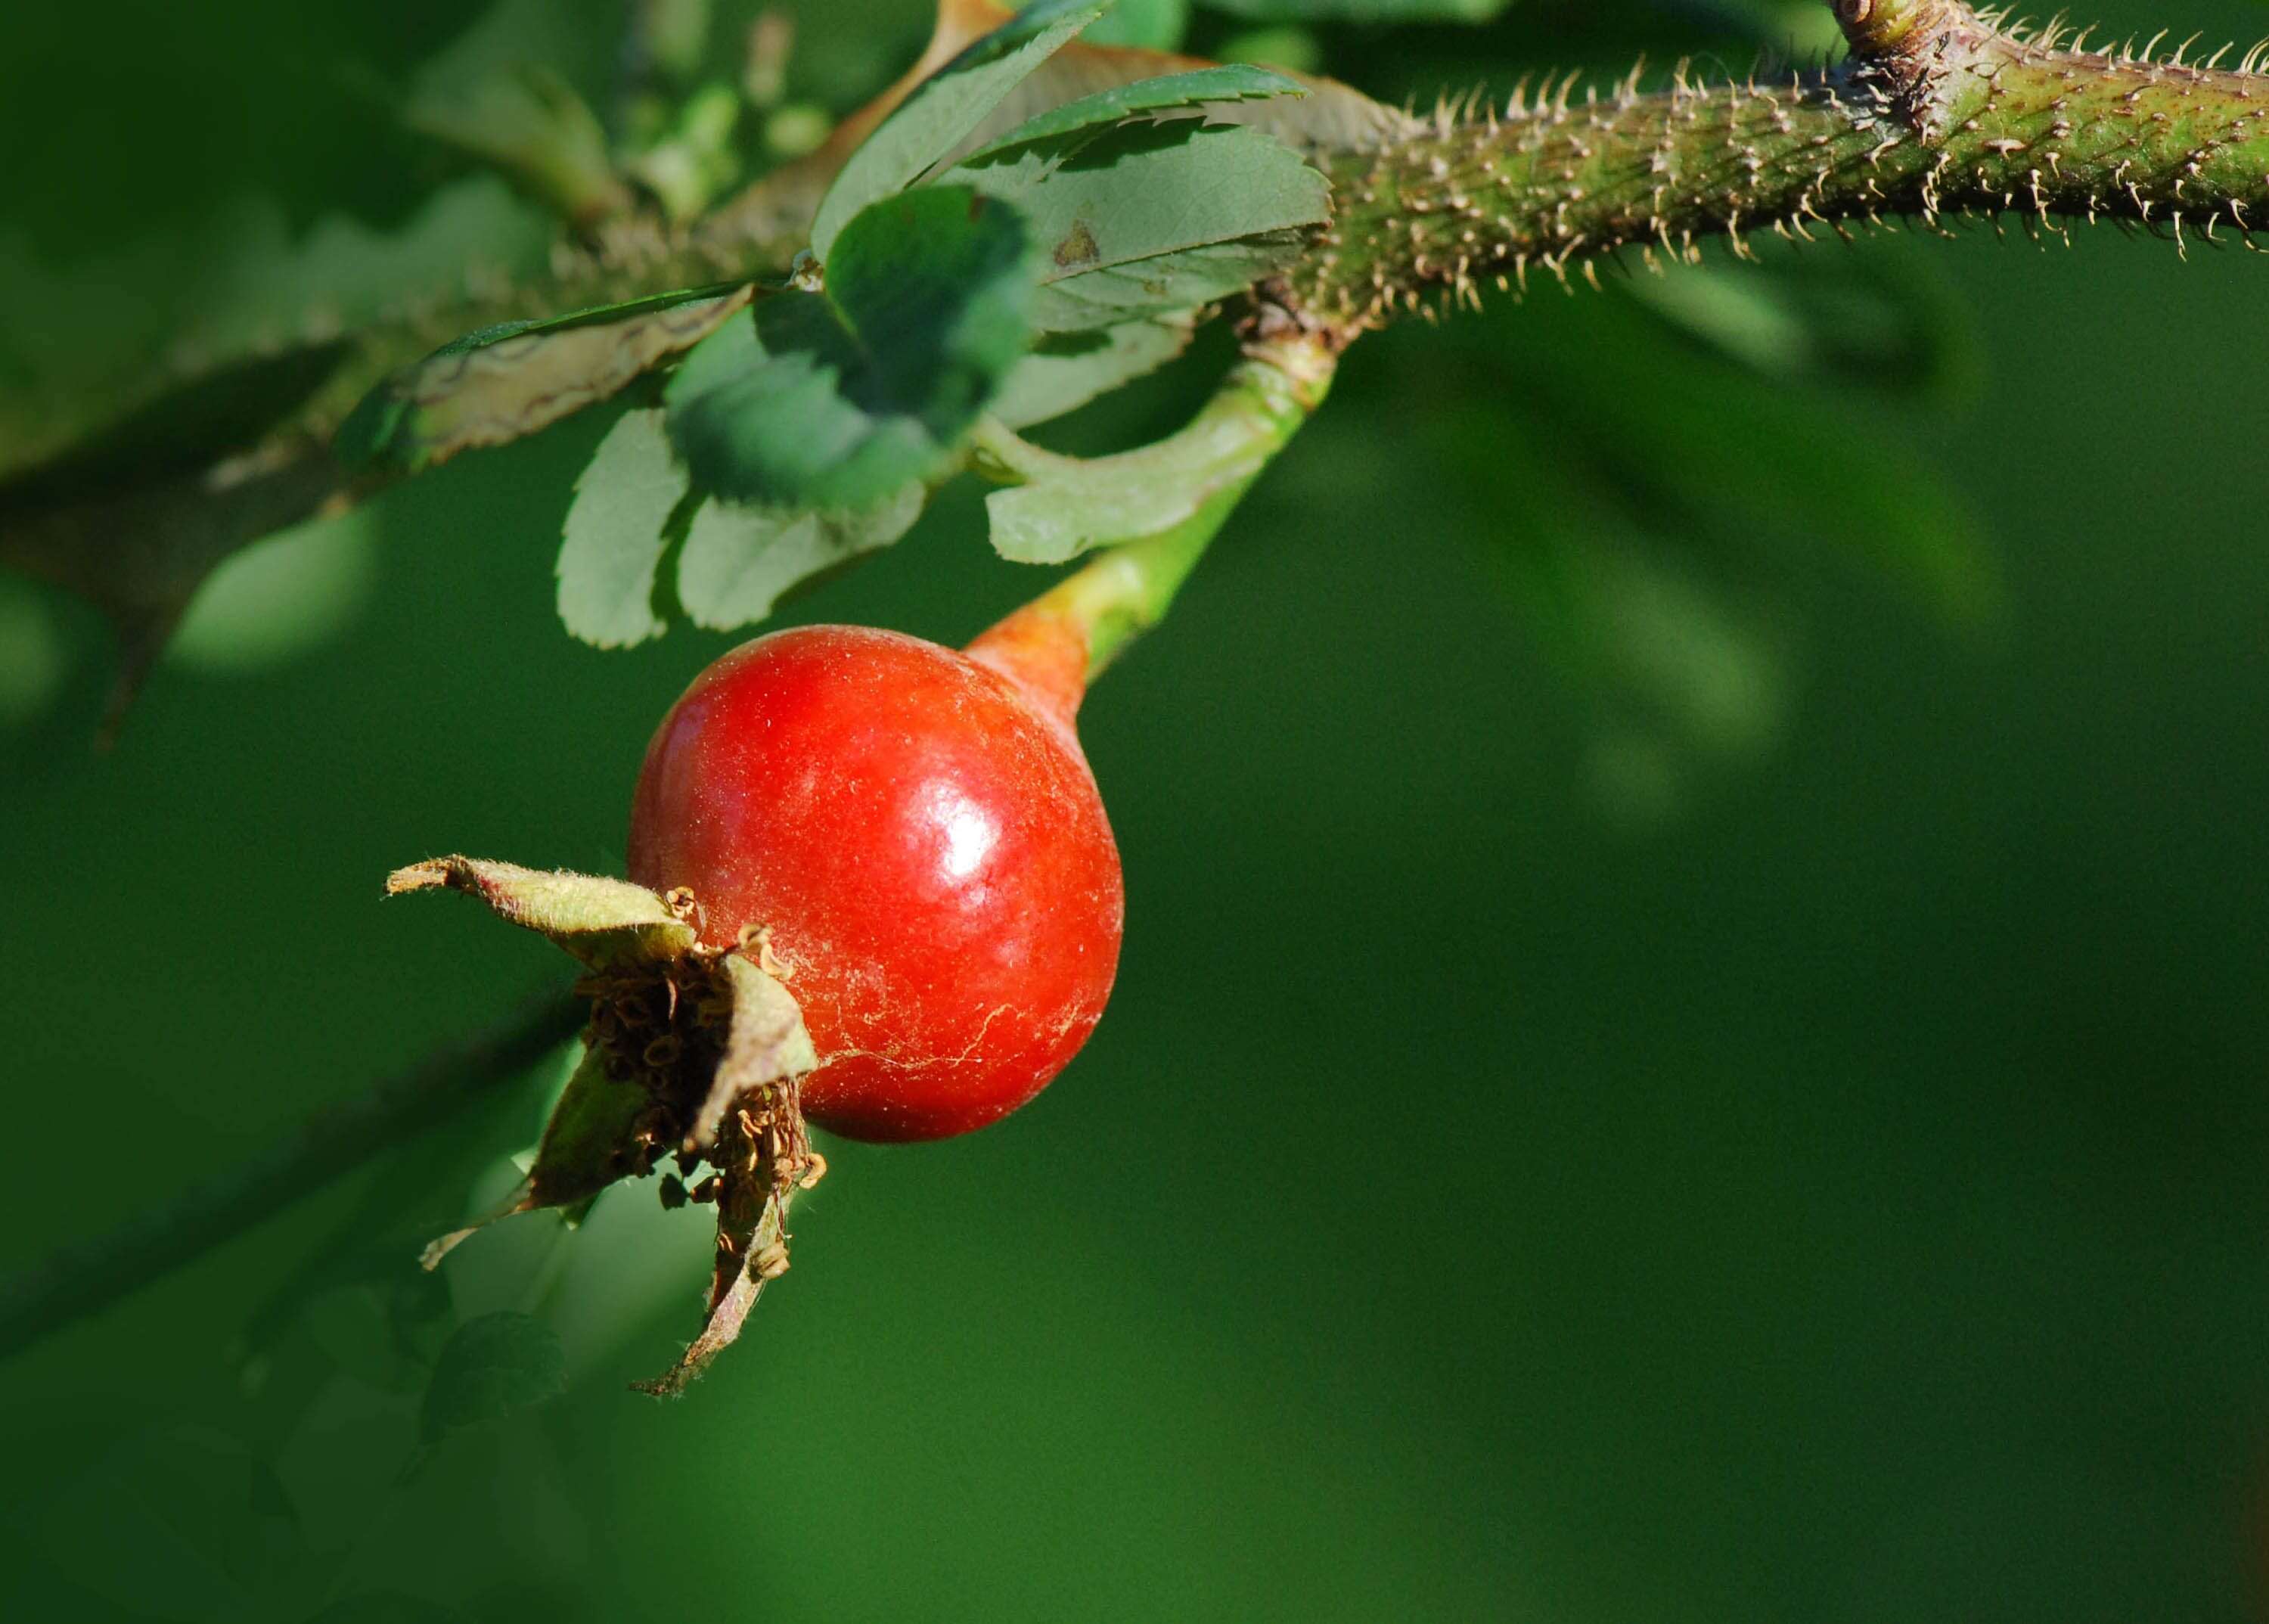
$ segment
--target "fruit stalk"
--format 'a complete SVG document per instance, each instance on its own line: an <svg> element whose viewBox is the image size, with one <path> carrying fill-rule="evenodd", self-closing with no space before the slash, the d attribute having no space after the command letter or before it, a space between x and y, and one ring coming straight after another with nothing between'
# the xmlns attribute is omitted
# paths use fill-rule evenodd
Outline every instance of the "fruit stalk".
<svg viewBox="0 0 2269 1624"><path fill-rule="evenodd" d="M1191 426L1164 442L1116 457L1084 461L1050 454L998 432L979 441L979 469L994 478L1042 486L1108 486L1114 481L1194 491L1195 501L1185 516L1160 529L1111 545L969 645L970 656L1005 672L1037 693L1064 720L1075 713L1085 689L1138 637L1162 620L1207 549L1268 464L1323 402L1333 377L1336 348L1317 334L1290 329L1248 341L1244 356Z"/></svg>

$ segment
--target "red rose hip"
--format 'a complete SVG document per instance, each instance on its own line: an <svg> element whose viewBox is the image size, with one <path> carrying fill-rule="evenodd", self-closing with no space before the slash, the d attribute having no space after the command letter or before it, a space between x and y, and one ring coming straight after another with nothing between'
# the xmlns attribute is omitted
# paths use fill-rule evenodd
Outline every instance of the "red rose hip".
<svg viewBox="0 0 2269 1624"><path fill-rule="evenodd" d="M1100 1018L1114 978L1124 912L1120 863L1100 798L1072 727L1085 653L1078 635L1013 616L964 654L908 636L861 627L823 626L778 632L743 646L703 671L661 723L644 758L628 838L631 877L656 890L689 887L700 904L703 941L728 948L750 926L767 929L821 1059L802 1089L807 1115L839 1134L876 1140L934 1140L979 1128L1024 1104L1065 1067Z"/></svg>

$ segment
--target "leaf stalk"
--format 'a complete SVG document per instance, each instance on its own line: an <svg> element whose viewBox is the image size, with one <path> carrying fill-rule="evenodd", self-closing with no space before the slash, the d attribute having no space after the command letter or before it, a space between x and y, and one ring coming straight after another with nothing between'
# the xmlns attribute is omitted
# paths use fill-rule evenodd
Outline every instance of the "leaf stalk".
<svg viewBox="0 0 2269 1624"><path fill-rule="evenodd" d="M1287 328L1274 336L1254 337L1207 406L1187 428L1163 441L1112 457L1081 460L1043 451L993 425L979 435L974 461L980 474L1016 486L990 498L997 541L1004 525L1002 506L1030 496L1042 513L1081 518L1065 544L1067 552L1106 542L1086 563L972 645L972 654L1019 640L1037 645L1067 631L1084 659L1080 686L1099 675L1136 638L1163 619L1190 574L1244 495L1326 397L1335 365L1335 349L1316 335Z"/></svg>

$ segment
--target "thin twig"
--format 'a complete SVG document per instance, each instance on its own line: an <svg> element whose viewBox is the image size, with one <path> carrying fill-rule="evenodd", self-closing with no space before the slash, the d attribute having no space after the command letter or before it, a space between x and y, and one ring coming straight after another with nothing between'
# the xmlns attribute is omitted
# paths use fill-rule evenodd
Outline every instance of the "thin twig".
<svg viewBox="0 0 2269 1624"><path fill-rule="evenodd" d="M220 1245L347 1172L370 1156L445 1119L489 1089L525 1072L580 1029L580 1004L564 993L546 993L469 1038L440 1050L405 1073L383 1080L358 1096L322 1111L265 1154L85 1242L66 1247L0 1286L0 1358L5 1358Z"/></svg>

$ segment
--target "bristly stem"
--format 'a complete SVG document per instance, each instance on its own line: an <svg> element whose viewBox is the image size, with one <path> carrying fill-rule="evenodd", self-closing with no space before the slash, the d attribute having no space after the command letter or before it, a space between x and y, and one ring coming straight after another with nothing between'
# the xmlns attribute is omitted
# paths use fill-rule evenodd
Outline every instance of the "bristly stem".
<svg viewBox="0 0 2269 1624"><path fill-rule="evenodd" d="M2052 232L2069 219L2117 218L2166 230L2177 241L2269 225L2269 78L2254 72L2258 49L2236 70L2058 47L2063 30L2022 36L1958 0L1833 0L1854 52L1841 67L1773 83L1696 84L1681 70L1669 90L1641 95L1634 75L1603 96L1576 97L1572 78L1517 95L1509 109L1456 121L1445 114L1418 137L1330 159L1338 213L1316 252L1292 274L1286 300L1321 326L1349 336L1416 306L1431 292L1469 299L1482 281L1523 283L1534 273L1596 275L1597 260L1624 251L1690 259L1701 238L1722 234L1742 254L1747 232L1767 229L1801 238L1884 218L2016 213Z"/></svg>

